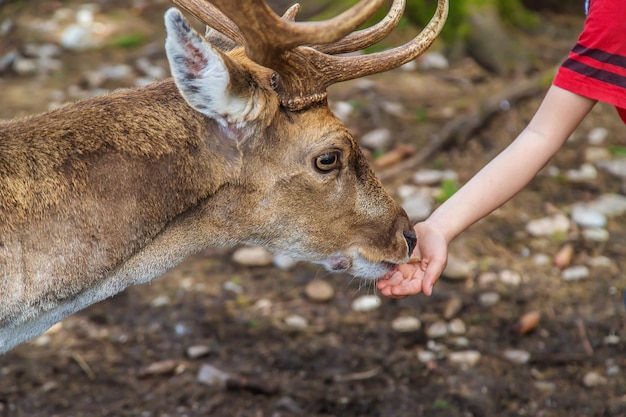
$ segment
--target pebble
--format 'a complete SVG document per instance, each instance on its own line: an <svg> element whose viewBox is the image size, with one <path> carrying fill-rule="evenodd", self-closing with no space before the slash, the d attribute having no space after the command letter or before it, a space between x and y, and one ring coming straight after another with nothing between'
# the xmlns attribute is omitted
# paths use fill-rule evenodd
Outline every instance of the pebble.
<svg viewBox="0 0 626 417"><path fill-rule="evenodd" d="M150 302L150 306L156 308L160 307L167 306L171 303L169 296L165 295L159 295Z"/></svg>
<svg viewBox="0 0 626 417"><path fill-rule="evenodd" d="M352 310L360 312L367 312L372 311L378 309L381 305L381 300L379 296L373 295L364 295L355 299L352 303Z"/></svg>
<svg viewBox="0 0 626 417"><path fill-rule="evenodd" d="M461 297L456 296L452 296L446 303L443 311L443 315L444 319L449 320L457 315L463 307L463 303Z"/></svg>
<svg viewBox="0 0 626 417"><path fill-rule="evenodd" d="M411 316L402 316L396 318L392 321L391 326L395 331L403 333L414 332L421 328L421 323L419 319L415 317Z"/></svg>
<svg viewBox="0 0 626 417"><path fill-rule="evenodd" d="M450 334L455 335L462 335L466 333L467 329L466 325L460 318L456 318L452 320L447 324L447 330Z"/></svg>
<svg viewBox="0 0 626 417"><path fill-rule="evenodd" d="M587 266L581 265L577 265L579 266L574 266L567 268L562 271L562 276L563 280L568 281L575 281L585 279L590 276L590 272Z"/></svg>
<svg viewBox="0 0 626 417"><path fill-rule="evenodd" d="M179 362L175 360L162 360L164 361L155 362L143 368L138 371L138 376L143 377L157 375L164 375L171 374L176 372L179 366Z"/></svg>
<svg viewBox="0 0 626 417"><path fill-rule="evenodd" d="M609 133L607 129L603 127L593 127L587 135L587 140L589 144L593 145L597 145L602 144L605 140Z"/></svg>
<svg viewBox="0 0 626 417"><path fill-rule="evenodd" d="M611 154L609 150L603 147L589 146L584 151L584 157L586 162L592 163L596 163L602 161L606 161L611 159Z"/></svg>
<svg viewBox="0 0 626 417"><path fill-rule="evenodd" d="M243 294L244 290L242 286L232 281L225 281L223 285L223 289L226 291L231 292L235 294Z"/></svg>
<svg viewBox="0 0 626 417"><path fill-rule="evenodd" d="M618 158L620 159L615 159L608 161L601 161L597 163L598 167L605 170L611 174L615 176L619 177L623 179L626 178L626 158Z"/></svg>
<svg viewBox="0 0 626 417"><path fill-rule="evenodd" d="M293 268L297 263L297 260L294 259L286 255L280 254L278 254L273 257L273 262L272 260L273 265L279 269L284 270L289 270Z"/></svg>
<svg viewBox="0 0 626 417"><path fill-rule="evenodd" d="M201 384L213 387L225 387L226 383L230 377L228 373L222 371L208 364L203 364L199 370L197 376L197 381Z"/></svg>
<svg viewBox="0 0 626 417"><path fill-rule="evenodd" d="M479 286L484 287L486 287L492 285L497 282L498 278L498 275L494 272L482 272L478 277L478 282Z"/></svg>
<svg viewBox="0 0 626 417"><path fill-rule="evenodd" d="M406 212L409 218L413 222L417 222L425 219L433 212L433 201L431 197L425 193L417 192L419 193L412 194L403 199L402 206Z"/></svg>
<svg viewBox="0 0 626 417"><path fill-rule="evenodd" d="M431 52L427 52L417 59L417 63L420 69L425 70L429 70L434 69L441 70L449 68L449 62L447 58L440 52L433 51Z"/></svg>
<svg viewBox="0 0 626 417"><path fill-rule="evenodd" d="M626 196L610 193L604 194L586 205L588 208L599 212L608 217L614 217L626 214ZM626 178L626 174L625 172L624 178Z"/></svg>
<svg viewBox="0 0 626 417"><path fill-rule="evenodd" d="M568 231L570 227L570 222L567 216L560 214L550 216L533 220L527 223L526 227L526 231L535 237L546 236L550 237L558 233L564 233Z"/></svg>
<svg viewBox="0 0 626 417"><path fill-rule="evenodd" d="M610 237L608 230L601 228L587 228L582 231L583 237L588 240L595 242L607 242Z"/></svg>
<svg viewBox="0 0 626 417"><path fill-rule="evenodd" d="M599 386L604 385L608 382L606 378L598 373L599 372L591 371L585 374L583 378L583 383L585 387L591 388Z"/></svg>
<svg viewBox="0 0 626 417"><path fill-rule="evenodd" d="M426 334L429 338L434 339L443 337L448 334L448 327L446 322L442 321L436 321L429 326L426 330Z"/></svg>
<svg viewBox="0 0 626 417"><path fill-rule="evenodd" d="M254 247L249 247L246 246L238 248L232 255L232 260L236 263L240 265L249 266L267 266L272 264L273 260L273 256L270 252L263 248L258 246Z"/></svg>
<svg viewBox="0 0 626 417"><path fill-rule="evenodd" d="M208 355L211 351L211 347L204 345L192 345L194 346L189 346L186 350L186 354L188 358L194 359Z"/></svg>
<svg viewBox="0 0 626 417"><path fill-rule="evenodd" d="M359 141L360 145L373 150L380 150L388 148L390 146L392 138L392 134L390 130L386 128L379 128L366 133L361 137Z"/></svg>
<svg viewBox="0 0 626 417"><path fill-rule="evenodd" d="M499 274L499 278L502 283L510 287L518 287L521 283L522 279L520 274L518 272L509 270L502 270Z"/></svg>
<svg viewBox="0 0 626 417"><path fill-rule="evenodd" d="M592 182L597 179L598 175L597 168L596 170L595 166L589 163L583 163L578 169L566 171L565 176L568 180L574 183L587 183Z"/></svg>
<svg viewBox="0 0 626 417"><path fill-rule="evenodd" d="M432 362L436 360L437 356L434 352L427 350L423 350L421 349L417 351L417 358L420 363L428 363Z"/></svg>
<svg viewBox="0 0 626 417"><path fill-rule="evenodd" d="M618 345L621 341L620 337L617 335L608 335L603 338L603 344L606 345L612 346L613 345Z"/></svg>
<svg viewBox="0 0 626 417"><path fill-rule="evenodd" d="M336 101L331 103L331 109L335 116L345 123L349 120L350 116L354 113L354 108L349 102L341 101Z"/></svg>
<svg viewBox="0 0 626 417"><path fill-rule="evenodd" d="M474 269L476 263L466 261L452 255L449 255L447 265L442 274L445 278L453 280L463 280L467 279Z"/></svg>
<svg viewBox="0 0 626 417"><path fill-rule="evenodd" d="M314 301L319 302L325 302L331 300L334 296L335 292L333 286L326 281L321 279L314 279L307 284L305 288L305 293L307 297Z"/></svg>
<svg viewBox="0 0 626 417"><path fill-rule="evenodd" d="M464 350L466 351L453 352L449 354L448 358L451 364L469 367L473 367L477 364L481 357L480 351L472 350Z"/></svg>
<svg viewBox="0 0 626 417"><path fill-rule="evenodd" d="M508 349L504 351L503 356L506 360L514 364L520 365L525 364L529 362L531 356L529 352L524 350L516 349Z"/></svg>
<svg viewBox="0 0 626 417"><path fill-rule="evenodd" d="M555 392L556 388L556 384L552 382L546 381L537 381L533 384L535 388L536 389L546 395L551 395Z"/></svg>
<svg viewBox="0 0 626 417"><path fill-rule="evenodd" d="M572 207L571 212L571 217L574 222L579 225L586 228L602 228L606 226L607 220L606 216L601 212L585 206L581 204L577 204Z"/></svg>
<svg viewBox="0 0 626 417"><path fill-rule="evenodd" d="M308 320L304 317L300 315L294 314L292 314L285 317L284 321L286 325L290 327L295 329L302 330L306 329L308 326Z"/></svg>
<svg viewBox="0 0 626 417"><path fill-rule="evenodd" d="M413 174L413 180L416 184L421 185L435 185L440 183L445 180L457 180L458 176L456 172L449 170L440 170L426 169L422 169Z"/></svg>
<svg viewBox="0 0 626 417"><path fill-rule="evenodd" d="M479 301L482 306L489 307L493 306L499 303L501 298L499 294L496 292L486 292L479 295Z"/></svg>

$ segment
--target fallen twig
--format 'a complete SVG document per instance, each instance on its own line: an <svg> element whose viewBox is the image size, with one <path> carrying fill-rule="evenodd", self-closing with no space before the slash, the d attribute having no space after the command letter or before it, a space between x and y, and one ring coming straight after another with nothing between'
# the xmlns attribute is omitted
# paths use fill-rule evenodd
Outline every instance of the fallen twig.
<svg viewBox="0 0 626 417"><path fill-rule="evenodd" d="M432 156L440 149L453 140L459 143L463 143L489 120L499 112L508 110L511 104L536 95L546 90L548 84L555 72L555 68L551 68L526 81L515 84L498 95L488 99L474 111L457 117L445 124L438 134L434 135L430 143L412 156L401 162L382 170L378 174L379 178L383 181L402 176L411 175L415 168Z"/></svg>

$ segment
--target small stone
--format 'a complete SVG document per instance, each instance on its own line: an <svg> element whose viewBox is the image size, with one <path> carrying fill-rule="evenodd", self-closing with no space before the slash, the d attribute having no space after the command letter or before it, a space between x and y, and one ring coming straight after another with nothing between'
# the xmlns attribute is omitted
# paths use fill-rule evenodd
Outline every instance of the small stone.
<svg viewBox="0 0 626 417"><path fill-rule="evenodd" d="M446 303L443 312L443 317L448 320L454 317L459 313L463 306L463 303L461 298L457 296L452 296Z"/></svg>
<svg viewBox="0 0 626 417"><path fill-rule="evenodd" d="M175 360L162 360L164 361L155 362L139 370L138 377L143 377L159 375L164 375L171 374L175 372L179 364L179 362Z"/></svg>
<svg viewBox="0 0 626 417"><path fill-rule="evenodd" d="M188 358L195 359L208 355L211 351L211 349L209 346L201 345L192 345L194 346L189 346L186 350L186 354Z"/></svg>
<svg viewBox="0 0 626 417"><path fill-rule="evenodd" d="M482 272L478 277L478 283L480 287L487 287L497 282L498 276L495 272Z"/></svg>
<svg viewBox="0 0 626 417"><path fill-rule="evenodd" d="M448 262L443 272L443 277L453 280L464 280L468 278L473 271L476 263L466 261L454 256L450 255L448 258Z"/></svg>
<svg viewBox="0 0 626 417"><path fill-rule="evenodd" d="M197 381L201 384L213 387L225 387L226 383L230 377L227 373L220 370L208 364L204 364L200 369L197 376Z"/></svg>
<svg viewBox="0 0 626 417"><path fill-rule="evenodd" d="M243 294L244 291L242 286L232 281L228 281L223 284L223 289L226 291L231 292L235 294Z"/></svg>
<svg viewBox="0 0 626 417"><path fill-rule="evenodd" d="M379 308L381 304L381 300L378 296L374 295L364 295L355 299L352 304L352 310L360 312L367 312L375 310Z"/></svg>
<svg viewBox="0 0 626 417"><path fill-rule="evenodd" d="M376 150L380 150L388 148L391 144L392 134L390 130L385 128L380 128L371 131L365 134L360 138L359 143L363 146L370 149Z"/></svg>
<svg viewBox="0 0 626 417"><path fill-rule="evenodd" d="M609 241L610 235L607 229L601 228L587 228L582 231L583 237L589 241L598 242L604 242Z"/></svg>
<svg viewBox="0 0 626 417"><path fill-rule="evenodd" d="M501 298L499 294L496 292L486 292L479 295L479 301L482 306L489 307L493 306L499 303Z"/></svg>
<svg viewBox="0 0 626 417"><path fill-rule="evenodd" d="M354 107L350 103L343 101L336 101L331 104L331 109L335 116L344 122L344 123L348 121L350 117L354 112Z"/></svg>
<svg viewBox="0 0 626 417"><path fill-rule="evenodd" d="M425 219L432 213L433 207L433 201L431 197L425 193L421 192L412 194L403 199L402 206L406 212L409 218L413 222L417 222Z"/></svg>
<svg viewBox="0 0 626 417"><path fill-rule="evenodd" d="M168 295L159 295L150 302L150 306L156 308L170 305L171 301Z"/></svg>
<svg viewBox="0 0 626 417"><path fill-rule="evenodd" d="M572 207L571 216L573 221L577 224L583 227L590 228L602 228L606 226L607 220L606 216L602 213L596 210L587 207L583 205L576 205Z"/></svg>
<svg viewBox="0 0 626 417"><path fill-rule="evenodd" d="M584 163L579 169L566 171L565 176L570 182L577 183L588 183L592 182L597 179L598 173L594 165L588 163Z"/></svg>
<svg viewBox="0 0 626 417"><path fill-rule="evenodd" d="M330 300L334 297L334 290L333 286L326 281L321 279L314 279L307 284L305 288L305 293L307 297L314 301L319 302L326 302Z"/></svg>
<svg viewBox="0 0 626 417"><path fill-rule="evenodd" d="M234 252L232 256L232 260L238 264L246 266L266 266L271 265L273 260L273 256L270 252L263 248L258 246L256 247L242 247L238 249Z"/></svg>
<svg viewBox="0 0 626 417"><path fill-rule="evenodd" d="M533 220L527 223L526 227L526 231L535 237L546 236L550 237L558 233L564 233L568 231L570 227L570 222L566 215L560 214Z"/></svg>
<svg viewBox="0 0 626 417"><path fill-rule="evenodd" d="M426 363L432 362L437 359L435 358L437 357L435 353L431 351L427 350L421 350L421 349L417 351L417 357L418 361L425 364Z"/></svg>
<svg viewBox="0 0 626 417"><path fill-rule="evenodd" d="M307 319L302 316L295 314L291 314L284 319L285 324L290 327L295 329L302 330L306 329L308 327L308 323Z"/></svg>
<svg viewBox="0 0 626 417"><path fill-rule="evenodd" d="M421 185L434 185L440 183L444 180L455 180L459 177L454 171L446 170L441 170L423 169L416 172L413 176L413 180L416 184Z"/></svg>
<svg viewBox="0 0 626 417"><path fill-rule="evenodd" d="M275 267L282 270L289 270L293 268L297 263L298 262L294 259L286 255L280 254L276 254L278 255L275 255L272 262Z"/></svg>
<svg viewBox="0 0 626 417"><path fill-rule="evenodd" d="M585 279L589 277L590 273L589 269L586 266L580 265L579 266L575 266L567 268L562 271L562 276L563 280L568 281L575 281Z"/></svg>
<svg viewBox="0 0 626 417"><path fill-rule="evenodd" d="M604 161L611 160L612 156L609 150L603 147L589 146L584 151L584 157L586 162L591 163L596 163L600 161Z"/></svg>
<svg viewBox="0 0 626 417"><path fill-rule="evenodd" d="M608 382L606 378L598 373L594 371L590 371L585 374L583 378L583 383L586 387L591 388L599 386L604 385Z"/></svg>
<svg viewBox="0 0 626 417"><path fill-rule="evenodd" d="M427 52L417 59L417 63L420 69L425 70L439 70L448 69L449 65L448 59L442 53L434 51L430 51L432 52Z"/></svg>
<svg viewBox="0 0 626 417"><path fill-rule="evenodd" d="M593 145L597 145L602 144L605 140L609 133L607 129L603 127L593 127L589 132L587 136L587 140L589 144Z"/></svg>
<svg viewBox="0 0 626 417"><path fill-rule="evenodd" d="M545 395L551 395L555 392L556 388L556 384L552 382L544 381L537 381L533 384L535 388L536 389Z"/></svg>
<svg viewBox="0 0 626 417"><path fill-rule="evenodd" d="M419 319L415 317L411 316L402 316L396 318L392 321L391 326L395 331L403 333L414 332L421 328L421 323Z"/></svg>
<svg viewBox="0 0 626 417"><path fill-rule="evenodd" d="M521 283L522 279L520 274L517 272L509 270L504 270L499 273L499 278L502 283L510 287L518 287Z"/></svg>
<svg viewBox="0 0 626 417"><path fill-rule="evenodd" d="M608 217L617 217L626 214L626 196L618 194L610 194L604 194L586 205L589 209L598 211ZM625 169L626 170L626 159L624 159ZM624 178L626 178L626 173L625 171Z"/></svg>
<svg viewBox="0 0 626 417"><path fill-rule="evenodd" d="M503 354L504 358L511 363L519 365L528 363L531 357L530 353L524 350L516 349L507 349Z"/></svg>
<svg viewBox="0 0 626 417"><path fill-rule="evenodd" d="M460 318L457 318L450 321L447 326L448 330L449 333L453 335L462 335L466 333L467 329L466 325L465 324Z"/></svg>
<svg viewBox="0 0 626 417"><path fill-rule="evenodd" d="M480 352L473 350L467 350L465 351L453 352L449 354L449 360L451 364L462 366L471 367L475 366L478 362L480 360L481 356Z"/></svg>
<svg viewBox="0 0 626 417"><path fill-rule="evenodd" d="M426 333L427 336L432 339L440 338L446 336L448 333L448 327L446 322L442 321L437 321L432 324L427 328Z"/></svg>
<svg viewBox="0 0 626 417"><path fill-rule="evenodd" d="M603 344L608 345L618 345L621 341L620 337L617 335L609 335L603 338Z"/></svg>

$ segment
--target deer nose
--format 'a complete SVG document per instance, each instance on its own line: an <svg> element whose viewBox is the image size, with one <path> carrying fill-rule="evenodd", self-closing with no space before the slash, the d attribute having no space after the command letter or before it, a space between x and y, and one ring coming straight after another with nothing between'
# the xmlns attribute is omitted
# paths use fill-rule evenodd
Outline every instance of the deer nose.
<svg viewBox="0 0 626 417"><path fill-rule="evenodd" d="M408 256L410 257L412 253L415 248L417 242L417 238L415 233L411 230L412 231L403 231L403 235L407 243L408 247Z"/></svg>

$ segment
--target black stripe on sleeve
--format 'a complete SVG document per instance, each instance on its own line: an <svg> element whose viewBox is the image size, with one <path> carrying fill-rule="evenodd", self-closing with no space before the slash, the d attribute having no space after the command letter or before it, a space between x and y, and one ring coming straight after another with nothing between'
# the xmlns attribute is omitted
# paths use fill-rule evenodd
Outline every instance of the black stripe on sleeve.
<svg viewBox="0 0 626 417"><path fill-rule="evenodd" d="M618 86L622 88L626 88L626 77L612 72L596 68L570 58L568 58L562 65L562 66L585 76L604 82Z"/></svg>
<svg viewBox="0 0 626 417"><path fill-rule="evenodd" d="M599 49L589 48L577 43L571 51L581 56L588 57L599 62L605 63L616 66L621 67L626 69L626 56L619 55L610 53Z"/></svg>

